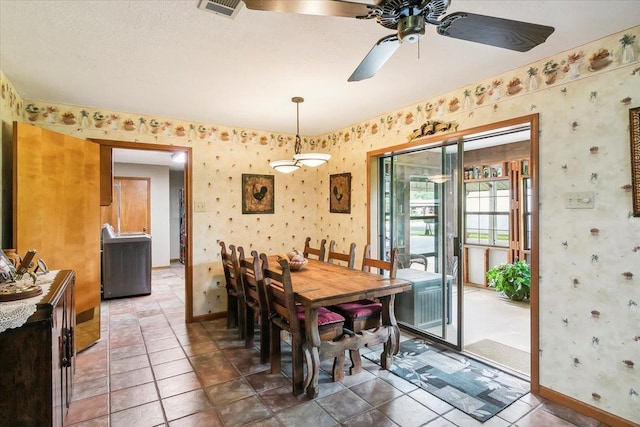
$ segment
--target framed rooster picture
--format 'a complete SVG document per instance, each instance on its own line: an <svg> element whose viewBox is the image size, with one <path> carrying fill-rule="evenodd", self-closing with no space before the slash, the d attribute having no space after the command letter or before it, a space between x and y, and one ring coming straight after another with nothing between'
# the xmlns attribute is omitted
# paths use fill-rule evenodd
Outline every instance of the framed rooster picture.
<svg viewBox="0 0 640 427"><path fill-rule="evenodd" d="M242 174L242 214L274 214L274 176L268 175Z"/></svg>
<svg viewBox="0 0 640 427"><path fill-rule="evenodd" d="M351 213L351 173L343 173L339 174L330 175L329 183L330 185L330 213Z"/></svg>
<svg viewBox="0 0 640 427"><path fill-rule="evenodd" d="M633 198L633 217L640 217L640 107L629 109L631 154L631 174Z"/></svg>

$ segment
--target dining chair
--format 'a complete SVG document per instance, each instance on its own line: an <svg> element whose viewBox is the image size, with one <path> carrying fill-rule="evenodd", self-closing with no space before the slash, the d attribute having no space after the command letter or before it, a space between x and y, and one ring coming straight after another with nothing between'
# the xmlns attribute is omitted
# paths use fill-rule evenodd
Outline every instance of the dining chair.
<svg viewBox="0 0 640 427"><path fill-rule="evenodd" d="M412 264L418 264L422 266L424 271L427 271L428 265L428 259L425 255L419 254L401 254L403 255L398 254L396 258L399 268L412 268Z"/></svg>
<svg viewBox="0 0 640 427"><path fill-rule="evenodd" d="M334 263L334 261L341 261L345 263L348 268L354 268L355 262L355 253L356 245L355 243L351 243L348 253L342 253L336 251L336 241L331 239L327 256L327 263Z"/></svg>
<svg viewBox="0 0 640 427"><path fill-rule="evenodd" d="M237 248L239 265L244 294L245 304L245 348L252 348L254 344L256 316L258 319L260 334L260 363L263 364L269 360L270 347L269 324L266 297L262 283L262 273L261 262L258 254L255 250L251 252L251 258L247 259L244 254L244 250L241 246Z"/></svg>
<svg viewBox="0 0 640 427"><path fill-rule="evenodd" d="M382 303L372 300L365 299L356 301L338 304L330 308L345 317L345 328L355 333L359 333L364 330L374 329L381 326ZM366 245L363 256L362 265L362 270L370 272L372 268L385 271L389 278L395 278L397 270L397 248L391 250L389 260L382 260L371 257L371 245ZM350 350L350 357L352 365L350 368L350 374L358 374L361 370L361 359L359 350Z"/></svg>
<svg viewBox="0 0 640 427"><path fill-rule="evenodd" d="M305 244L303 252L303 257L307 258L311 255L317 256L317 259L324 262L325 261L326 239L322 239L320 243L320 248L314 248L310 247L311 237L306 237Z"/></svg>
<svg viewBox="0 0 640 427"><path fill-rule="evenodd" d="M235 245L229 245L228 251L224 242L220 240L221 252L221 257L226 284L227 296L227 329L238 327L240 339L245 339L245 306L243 288Z"/></svg>
<svg viewBox="0 0 640 427"><path fill-rule="evenodd" d="M259 256L262 263L263 278L262 283L264 287L268 308L268 315L271 320L270 326L271 348L270 357L271 373L281 372L281 342L280 335L281 331L287 331L291 337L293 394L302 394L304 389L303 346L305 339L305 307L295 302L295 299L288 260L284 259L279 260L281 272L269 268L267 255L263 253ZM344 317L321 306L318 310L318 328L320 339L324 341L332 341L337 340L344 336ZM343 351L342 356L335 357L333 367L333 376L334 380L342 378L345 358Z"/></svg>

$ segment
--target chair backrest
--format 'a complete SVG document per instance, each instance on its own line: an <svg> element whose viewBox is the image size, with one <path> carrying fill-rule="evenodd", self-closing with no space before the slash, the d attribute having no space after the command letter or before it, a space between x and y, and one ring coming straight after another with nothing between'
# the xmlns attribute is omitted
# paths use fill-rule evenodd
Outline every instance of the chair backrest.
<svg viewBox="0 0 640 427"><path fill-rule="evenodd" d="M397 248L393 248L390 253L390 257L389 261L377 259L378 258L371 258L371 245L366 245L365 247L362 264L362 271L370 271L371 268L376 268L387 271L392 279L396 277L397 267L397 263L396 259L397 253Z"/></svg>
<svg viewBox="0 0 640 427"><path fill-rule="evenodd" d="M269 317L279 316L284 322L288 324L288 328L291 333L296 333L300 331L300 323L298 318L290 272L288 260L283 258L278 261L283 272L279 272L274 269L269 269L268 259L266 254L262 253L260 257L262 264L263 280Z"/></svg>
<svg viewBox="0 0 640 427"><path fill-rule="evenodd" d="M228 252L224 242L220 240L221 252L221 257L227 290L235 293L239 295L243 295L243 287L241 281L241 277L239 269L239 265L236 252L236 249L234 245L230 245Z"/></svg>
<svg viewBox="0 0 640 427"><path fill-rule="evenodd" d="M263 275L262 271L261 262L257 251L253 250L251 253L252 258L246 259L243 247L238 247L238 260L241 278L244 289L244 295L247 305L257 306L261 310L266 310L266 297L264 293Z"/></svg>
<svg viewBox="0 0 640 427"><path fill-rule="evenodd" d="M424 271L427 271L428 265L428 259L426 256L419 254L397 254L396 258L397 262L399 268L412 268L412 264L419 264L423 267Z"/></svg>
<svg viewBox="0 0 640 427"><path fill-rule="evenodd" d="M304 258L308 258L309 255L313 255L317 257L321 261L325 262L326 239L322 239L319 248L314 248L310 247L311 237L306 237L305 244L303 252Z"/></svg>
<svg viewBox="0 0 640 427"><path fill-rule="evenodd" d="M328 263L332 263L336 260L342 261L346 263L347 267L354 268L355 262L355 252L356 244L351 242L350 248L348 253L344 253L336 252L335 248L336 244L335 240L331 240L330 242L327 260Z"/></svg>

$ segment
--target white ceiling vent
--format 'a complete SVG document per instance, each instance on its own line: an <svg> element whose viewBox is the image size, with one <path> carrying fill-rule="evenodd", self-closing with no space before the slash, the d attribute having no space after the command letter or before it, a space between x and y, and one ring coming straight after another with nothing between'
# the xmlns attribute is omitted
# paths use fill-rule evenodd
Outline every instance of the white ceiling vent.
<svg viewBox="0 0 640 427"><path fill-rule="evenodd" d="M203 10L209 11L219 15L234 19L242 7L243 3L241 0L200 0L198 7Z"/></svg>

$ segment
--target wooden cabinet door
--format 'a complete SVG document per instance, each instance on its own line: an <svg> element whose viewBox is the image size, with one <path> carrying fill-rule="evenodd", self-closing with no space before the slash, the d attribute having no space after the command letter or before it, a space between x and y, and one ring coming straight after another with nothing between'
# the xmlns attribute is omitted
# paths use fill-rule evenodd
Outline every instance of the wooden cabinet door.
<svg viewBox="0 0 640 427"><path fill-rule="evenodd" d="M76 292L75 299L77 319L76 348L83 349L100 338L100 307L101 297L100 274L100 157L98 144L37 127L29 124L14 122L13 143L13 232L14 246L20 255L33 248L37 250L37 257L42 258L52 270L74 270L76 279Z"/></svg>
<svg viewBox="0 0 640 427"><path fill-rule="evenodd" d="M107 223L111 224L116 232L143 232L151 235L150 216L150 178L124 177L114 177L113 201L110 206L101 208L102 224ZM118 203L120 208L120 230L118 230L117 223L117 219Z"/></svg>

